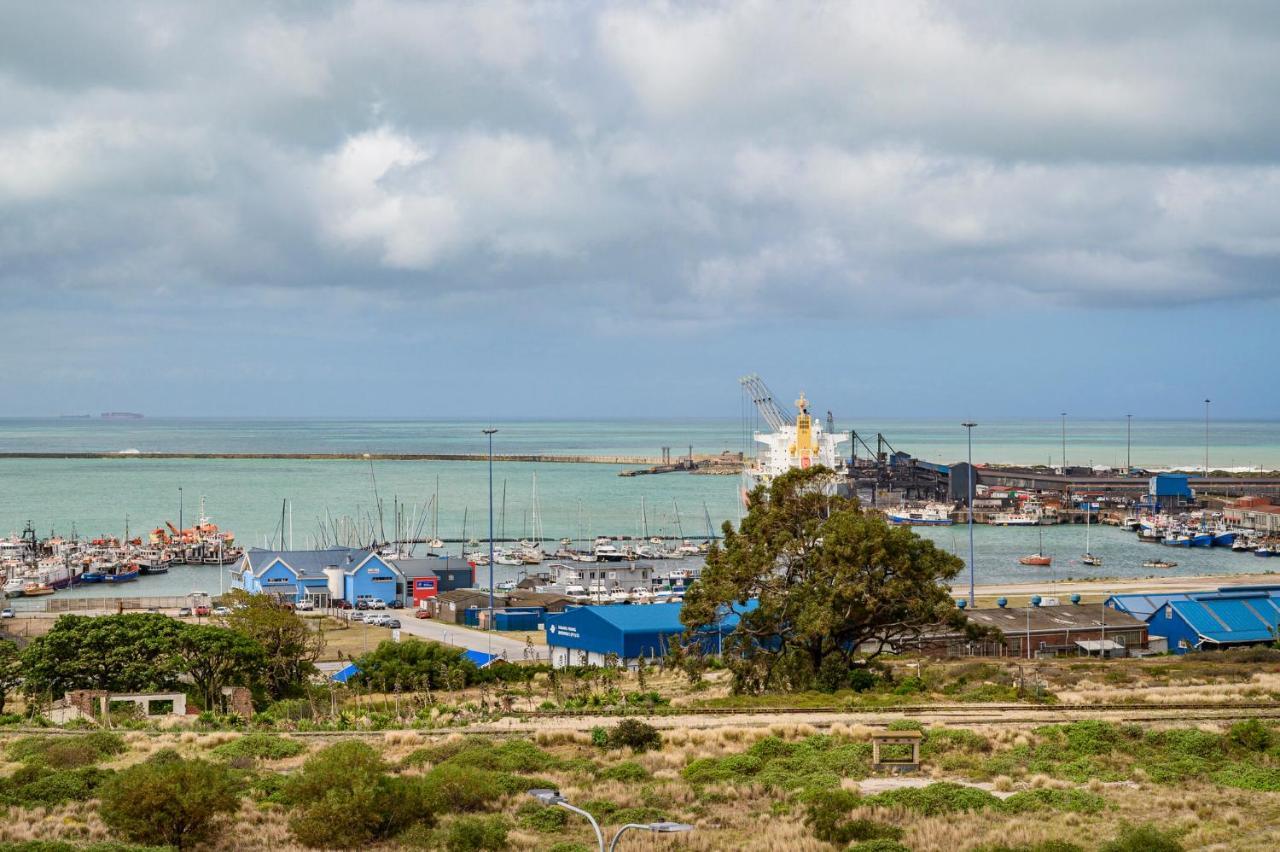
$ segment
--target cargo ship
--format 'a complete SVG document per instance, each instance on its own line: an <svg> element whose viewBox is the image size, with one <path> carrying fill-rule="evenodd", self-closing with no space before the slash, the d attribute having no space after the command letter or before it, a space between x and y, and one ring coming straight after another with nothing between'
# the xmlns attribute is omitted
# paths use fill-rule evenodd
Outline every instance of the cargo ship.
<svg viewBox="0 0 1280 852"><path fill-rule="evenodd" d="M101 419L108 420L137 420L144 419L144 415L140 413L128 412L103 412L100 416Z"/></svg>
<svg viewBox="0 0 1280 852"><path fill-rule="evenodd" d="M758 486L768 486L778 476L795 469L805 469L820 465L834 472L832 491L844 477L846 464L837 447L850 438L824 430L822 423L810 414L808 401L802 391L796 402L796 413L792 415L778 406L758 376L748 376L740 381L753 395L753 401L773 431L753 433L754 442L766 448L746 465L742 473L742 497L745 503L747 495Z"/></svg>

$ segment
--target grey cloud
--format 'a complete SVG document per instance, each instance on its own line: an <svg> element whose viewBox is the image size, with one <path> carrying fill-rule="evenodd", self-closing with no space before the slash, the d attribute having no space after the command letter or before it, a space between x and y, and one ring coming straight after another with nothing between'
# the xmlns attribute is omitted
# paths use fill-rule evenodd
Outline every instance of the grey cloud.
<svg viewBox="0 0 1280 852"><path fill-rule="evenodd" d="M28 4L7 9L0 21L0 94L11 107L0 120L0 285L13 301L37 303L107 289L119 300L214 293L268 305L280 292L320 290L376 305L410 302L464 310L538 300L590 313L603 329L620 310L705 324L783 315L852 315L884 293L879 312L954 311L966 304L1133 304L1275 297L1280 266L1279 118L1270 103L1280 85L1280 28L1269 4L1085 4L791 3L695 4L425 4L364 0L321 4L122 4L112 16L86 4Z"/></svg>

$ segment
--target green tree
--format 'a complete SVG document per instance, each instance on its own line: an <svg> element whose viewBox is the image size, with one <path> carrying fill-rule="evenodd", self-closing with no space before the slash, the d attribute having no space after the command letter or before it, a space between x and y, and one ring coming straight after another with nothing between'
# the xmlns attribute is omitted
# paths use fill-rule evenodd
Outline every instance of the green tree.
<svg viewBox="0 0 1280 852"><path fill-rule="evenodd" d="M95 617L72 615L62 615L48 633L33 640L21 654L25 690L32 694L51 694L57 698L70 689L100 689L121 692L133 692L169 688L174 684L180 671L176 654L177 640L184 625L167 616L153 612Z"/></svg>
<svg viewBox="0 0 1280 852"><path fill-rule="evenodd" d="M383 641L373 651L362 656L355 661L360 673L353 679L358 683L379 689L448 689L451 685L475 683L479 675L478 667L464 655L466 650L436 642L409 639L401 642Z"/></svg>
<svg viewBox="0 0 1280 852"><path fill-rule="evenodd" d="M752 692L773 688L798 689L811 687L820 670L852 665L862 645L870 642L872 658L889 645L918 636L928 628L963 628L966 620L950 599L946 582L957 575L964 563L903 527L891 527L882 517L860 511L856 500L835 496L825 487L831 472L819 467L788 472L749 495L747 513L738 530L725 523L723 546L712 546L701 578L687 593L681 617L691 637L706 636L730 608L742 613L737 627L722 637L724 656L738 690ZM746 612L748 600L758 600L758 607Z"/></svg>
<svg viewBox="0 0 1280 852"><path fill-rule="evenodd" d="M8 639L0 641L0 713L4 713L8 697L22 682L22 669L20 653L15 643Z"/></svg>
<svg viewBox="0 0 1280 852"><path fill-rule="evenodd" d="M255 641L263 650L265 656L262 673L267 690L274 699L295 694L315 671L314 663L324 648L324 638L291 609L265 595L253 595L240 590L234 590L223 598L231 607L231 614L223 618L224 625Z"/></svg>
<svg viewBox="0 0 1280 852"><path fill-rule="evenodd" d="M237 810L239 799L234 781L226 768L200 760L185 760L171 752L162 752L152 759L124 770L114 776L101 791L100 815L113 832L127 840L139 843L171 845L180 849L189 848L209 838L221 817Z"/></svg>
<svg viewBox="0 0 1280 852"><path fill-rule="evenodd" d="M428 826L434 823L422 779L390 775L386 764L376 750L364 742L347 741L325 748L308 759L301 770L289 778L284 791L286 799L295 809L290 819L290 827L299 842L308 846L322 848L359 848L390 838L414 824Z"/></svg>
<svg viewBox="0 0 1280 852"><path fill-rule="evenodd" d="M257 641L237 631L211 625L187 625L178 636L176 651L179 667L190 677L196 694L206 709L212 709L223 686L246 685L257 680L266 660L265 651Z"/></svg>

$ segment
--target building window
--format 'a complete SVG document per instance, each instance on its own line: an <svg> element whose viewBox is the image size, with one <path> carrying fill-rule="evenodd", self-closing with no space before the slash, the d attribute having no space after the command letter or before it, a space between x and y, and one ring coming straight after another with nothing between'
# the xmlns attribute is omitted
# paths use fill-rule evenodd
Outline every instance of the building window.
<svg viewBox="0 0 1280 852"><path fill-rule="evenodd" d="M1165 608L1164 617L1167 619L1172 619L1173 615L1171 604L1166 604Z"/></svg>

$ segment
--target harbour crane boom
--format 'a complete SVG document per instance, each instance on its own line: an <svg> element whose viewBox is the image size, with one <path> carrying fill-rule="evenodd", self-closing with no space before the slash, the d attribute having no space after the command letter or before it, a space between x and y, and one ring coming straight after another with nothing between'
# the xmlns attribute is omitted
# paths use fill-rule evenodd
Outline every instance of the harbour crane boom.
<svg viewBox="0 0 1280 852"><path fill-rule="evenodd" d="M750 374L738 380L745 390L750 393L753 402L764 419L775 432L787 426L795 426L795 420L793 415L779 406L776 401L773 394L758 374Z"/></svg>

